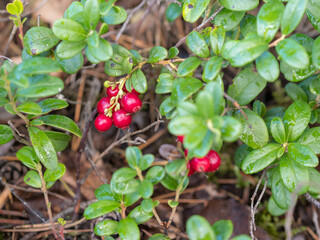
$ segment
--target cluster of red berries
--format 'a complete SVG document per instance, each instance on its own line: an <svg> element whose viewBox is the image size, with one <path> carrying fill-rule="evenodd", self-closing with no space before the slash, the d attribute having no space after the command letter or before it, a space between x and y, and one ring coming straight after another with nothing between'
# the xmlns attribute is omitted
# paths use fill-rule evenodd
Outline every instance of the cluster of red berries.
<svg viewBox="0 0 320 240"><path fill-rule="evenodd" d="M188 161L187 166L188 170L189 168L188 177L196 172L212 172L216 171L219 167L221 163L221 159L219 155L216 151L212 150L210 150L208 154L204 157L203 158L199 158L195 157ZM178 136L178 142L179 140L182 144L185 136ZM185 155L187 158L188 151L189 150L185 149Z"/></svg>
<svg viewBox="0 0 320 240"><path fill-rule="evenodd" d="M142 105L142 102L139 97L139 93L133 89L129 93L124 87L124 92L119 90L119 86L111 87L111 86L106 89L107 96L100 99L97 105L97 110L99 114L95 120L94 124L97 130L101 132L107 131L111 127L113 123L117 128L125 129L131 124L132 118L131 114L139 111Z"/></svg>

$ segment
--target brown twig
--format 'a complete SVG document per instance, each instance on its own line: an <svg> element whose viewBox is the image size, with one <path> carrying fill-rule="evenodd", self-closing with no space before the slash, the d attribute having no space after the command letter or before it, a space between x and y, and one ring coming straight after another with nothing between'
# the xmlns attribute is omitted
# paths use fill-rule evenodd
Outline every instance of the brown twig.
<svg viewBox="0 0 320 240"><path fill-rule="evenodd" d="M308 193L303 194L303 195L306 199L308 201L318 209L320 209L320 202L315 199L307 192Z"/></svg>
<svg viewBox="0 0 320 240"><path fill-rule="evenodd" d="M247 116L237 101L231 97L226 93L224 91L224 96L227 100L231 101L233 105L237 108L246 119L247 121L248 117Z"/></svg>

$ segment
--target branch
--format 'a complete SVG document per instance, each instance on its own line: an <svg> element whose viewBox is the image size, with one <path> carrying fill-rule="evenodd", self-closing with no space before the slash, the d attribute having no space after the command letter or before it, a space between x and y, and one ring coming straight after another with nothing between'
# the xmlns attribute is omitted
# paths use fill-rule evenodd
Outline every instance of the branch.
<svg viewBox="0 0 320 240"><path fill-rule="evenodd" d="M247 121L248 117L247 116L237 101L228 95L226 95L228 94L224 92L224 96L227 100L231 101L233 105L237 108L246 119Z"/></svg>
<svg viewBox="0 0 320 240"><path fill-rule="evenodd" d="M303 194L303 195L306 199L306 200L316 207L318 209L320 209L320 202L315 199L307 192L308 193Z"/></svg>

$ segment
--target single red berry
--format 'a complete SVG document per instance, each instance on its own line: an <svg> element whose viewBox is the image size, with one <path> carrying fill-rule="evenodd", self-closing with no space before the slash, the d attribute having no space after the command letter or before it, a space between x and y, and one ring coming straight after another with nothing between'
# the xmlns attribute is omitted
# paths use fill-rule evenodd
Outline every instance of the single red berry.
<svg viewBox="0 0 320 240"><path fill-rule="evenodd" d="M129 113L134 113L140 110L141 106L142 106L142 102L138 96L139 95L137 95L133 93L128 93L121 99L121 103L124 109L125 110Z"/></svg>
<svg viewBox="0 0 320 240"><path fill-rule="evenodd" d="M127 113L124 109L121 109L113 113L112 118L113 122L116 127L124 129L128 127L132 120L132 116Z"/></svg>
<svg viewBox="0 0 320 240"><path fill-rule="evenodd" d="M188 161L187 165L187 169L189 169L188 176L190 176L195 173L195 170L192 168L190 162L192 161Z"/></svg>
<svg viewBox="0 0 320 240"><path fill-rule="evenodd" d="M105 110L109 108L110 108L111 104L110 103L111 97L104 97L100 99L97 105L97 110L99 114L105 114Z"/></svg>
<svg viewBox="0 0 320 240"><path fill-rule="evenodd" d="M209 161L209 165L210 165L208 170L206 171L211 172L212 172L216 171L219 167L221 163L221 159L219 155L216 151L210 150L206 157Z"/></svg>
<svg viewBox="0 0 320 240"><path fill-rule="evenodd" d="M137 94L135 95L140 95L139 91L138 93L132 86L131 93ZM123 90L125 93L129 93L129 92L125 86L123 89Z"/></svg>
<svg viewBox="0 0 320 240"><path fill-rule="evenodd" d="M119 90L118 86L117 86L113 88L111 86L107 88L106 91L107 95L110 97L114 97L118 95Z"/></svg>
<svg viewBox="0 0 320 240"><path fill-rule="evenodd" d="M107 131L107 130L111 128L112 124L112 120L111 118L106 116L103 114L99 114L95 120L94 124L96 129L101 132Z"/></svg>
<svg viewBox="0 0 320 240"><path fill-rule="evenodd" d="M185 149L184 152L186 159L188 154L188 149Z"/></svg>
<svg viewBox="0 0 320 240"><path fill-rule="evenodd" d="M177 136L177 142L179 142L183 143L184 139L185 136L181 135L182 136Z"/></svg>
<svg viewBox="0 0 320 240"><path fill-rule="evenodd" d="M204 157L205 158L194 158L192 159L190 164L193 169L197 172L206 172L208 170L209 166L209 162L208 158Z"/></svg>

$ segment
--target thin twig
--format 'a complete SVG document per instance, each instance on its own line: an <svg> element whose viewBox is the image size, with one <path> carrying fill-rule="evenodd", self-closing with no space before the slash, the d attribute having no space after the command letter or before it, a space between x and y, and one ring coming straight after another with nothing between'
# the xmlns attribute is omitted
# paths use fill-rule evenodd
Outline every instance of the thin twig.
<svg viewBox="0 0 320 240"><path fill-rule="evenodd" d="M228 95L226 95L228 94L224 92L224 97L230 101L231 101L233 105L237 108L246 119L247 121L248 117L247 116L237 101Z"/></svg>
<svg viewBox="0 0 320 240"><path fill-rule="evenodd" d="M314 205L312 205L313 219L314 224L316 229L316 232L318 236L318 239L320 239L320 229L319 222L319 218L317 210Z"/></svg>
<svg viewBox="0 0 320 240"><path fill-rule="evenodd" d="M307 192L308 193L303 194L303 195L306 199L308 201L318 209L320 209L320 202L315 199Z"/></svg>
<svg viewBox="0 0 320 240"><path fill-rule="evenodd" d="M179 6L180 7L181 7L181 3L179 1L175 0L163 0L165 1L178 4Z"/></svg>
<svg viewBox="0 0 320 240"><path fill-rule="evenodd" d="M286 236L286 240L291 240L292 238L292 231L291 226L293 219L293 215L296 204L296 195L297 194L293 193L289 209L286 214L285 217L285 226L284 224Z"/></svg>
<svg viewBox="0 0 320 240"><path fill-rule="evenodd" d="M17 141L23 144L28 146L32 146L32 144L28 141L23 138L24 136L25 135L21 134L20 133L9 119L8 124L11 129L14 136Z"/></svg>

